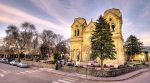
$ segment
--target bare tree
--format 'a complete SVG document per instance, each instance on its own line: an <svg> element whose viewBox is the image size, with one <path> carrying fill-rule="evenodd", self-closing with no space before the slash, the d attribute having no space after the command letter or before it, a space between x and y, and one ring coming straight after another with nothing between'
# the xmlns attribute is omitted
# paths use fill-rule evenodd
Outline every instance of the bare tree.
<svg viewBox="0 0 150 83"><path fill-rule="evenodd" d="M10 54L9 51L10 50L13 48L15 48L17 54L19 54L19 42L18 44L19 40L19 29L14 25L10 25L8 26L6 31L7 35L4 39L5 51L6 54ZM18 56L19 58L19 55Z"/></svg>
<svg viewBox="0 0 150 83"><path fill-rule="evenodd" d="M35 46L39 44L37 43L38 41L37 37L38 39L37 35L38 37L35 26L32 24L28 22L25 22L21 25L23 30L21 33L22 38L24 39L23 42L21 42L25 47L24 52L25 50L26 54L29 53L27 54L32 54L34 47L37 47ZM34 41L37 40L36 42ZM34 44L35 43L37 44Z"/></svg>

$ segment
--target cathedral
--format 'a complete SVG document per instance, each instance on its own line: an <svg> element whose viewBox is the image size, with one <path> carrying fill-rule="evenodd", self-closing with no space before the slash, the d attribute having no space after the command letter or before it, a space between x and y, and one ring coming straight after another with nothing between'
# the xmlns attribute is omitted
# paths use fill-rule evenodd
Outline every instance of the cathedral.
<svg viewBox="0 0 150 83"><path fill-rule="evenodd" d="M88 24L85 19L81 17L77 17L79 18L75 18L73 24L71 26L71 41L70 39L71 46L70 51L71 49L71 60L76 61L80 61L85 62L90 60L91 44L90 40L92 35L92 33L95 28L96 23L91 20ZM117 52L115 56L116 59L114 60L106 60L105 59L104 64L108 64L115 65L113 64L119 65L124 64L125 60L125 55L123 45L122 27L123 22L122 17L122 15L119 9L113 8L111 9L109 9L105 11L103 16L110 25L110 31L111 29L113 36L112 34L112 39L113 37L116 52Z"/></svg>

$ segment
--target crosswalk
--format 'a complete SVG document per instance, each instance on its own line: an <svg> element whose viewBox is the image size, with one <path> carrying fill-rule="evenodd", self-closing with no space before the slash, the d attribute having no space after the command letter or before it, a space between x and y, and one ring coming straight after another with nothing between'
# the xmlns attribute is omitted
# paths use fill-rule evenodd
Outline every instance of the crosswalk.
<svg viewBox="0 0 150 83"><path fill-rule="evenodd" d="M2 69L0 69L0 77L4 77L7 72L8 71L6 71Z"/></svg>
<svg viewBox="0 0 150 83"><path fill-rule="evenodd" d="M21 71L15 74L21 75L19 74L28 74L42 72L39 70L28 70L26 71Z"/></svg>
<svg viewBox="0 0 150 83"><path fill-rule="evenodd" d="M21 70L5 70L0 68L0 77L5 77L7 73L8 74L12 73L15 74L20 75L24 75L36 73L39 73L43 71L49 72L54 70L52 69L43 68L35 69L23 70L19 71Z"/></svg>
<svg viewBox="0 0 150 83"><path fill-rule="evenodd" d="M28 74L37 73L44 71L44 70L37 69L27 70L23 71L13 70L6 70L0 69L0 77L4 77L8 74L12 74L13 72L13 74L22 75Z"/></svg>
<svg viewBox="0 0 150 83"><path fill-rule="evenodd" d="M53 72L54 71L53 69L47 69L47 68L39 68L39 69L29 69L29 70L27 69L27 70L20 70L18 71L18 70L3 70L3 69L0 69L0 78L7 77L7 74L14 74L20 76L20 75L29 75L29 74L34 74L34 73L36 74L42 72L42 71L46 71L46 72ZM52 81L52 83L77 83L77 81L79 81L79 79L76 78L73 78L73 77L63 77L63 78L58 78L57 80L54 81ZM84 83L84 82L80 82L80 83ZM79 82L78 82L79 83Z"/></svg>
<svg viewBox="0 0 150 83"><path fill-rule="evenodd" d="M21 71L14 70L10 71L11 70L6 70L0 69L0 77L2 78L6 76L6 74L8 74L12 73L18 75L26 75L35 73L39 73L43 71L45 71L50 72L54 70L52 69L48 69L41 68L37 69L33 69ZM78 79L77 78L65 77L64 78L60 78L52 82L53 83L76 83L76 82Z"/></svg>
<svg viewBox="0 0 150 83"><path fill-rule="evenodd" d="M66 78L58 79L58 80L51 82L54 83L77 83L75 81L79 80L75 78L66 77L68 78Z"/></svg>
<svg viewBox="0 0 150 83"><path fill-rule="evenodd" d="M0 74L0 77L4 77L4 74Z"/></svg>

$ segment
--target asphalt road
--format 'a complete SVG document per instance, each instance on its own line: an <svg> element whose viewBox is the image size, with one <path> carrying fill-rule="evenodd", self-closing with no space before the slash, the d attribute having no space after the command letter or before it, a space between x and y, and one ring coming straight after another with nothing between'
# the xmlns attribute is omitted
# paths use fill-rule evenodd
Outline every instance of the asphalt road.
<svg viewBox="0 0 150 83"><path fill-rule="evenodd" d="M128 80L115 82L108 82L92 81L87 80L77 77L71 76L67 76L54 73L49 70L49 71L46 70L42 68L21 68L14 66L13 66L6 64L0 63L0 83L150 83L150 72L148 72L134 78Z"/></svg>
<svg viewBox="0 0 150 83"><path fill-rule="evenodd" d="M83 79L77 78L79 77L74 77L68 76L68 77L63 75L52 73L54 72L46 71L45 69L41 68L21 68L14 66L8 64L0 63L0 83L87 83L87 81ZM88 82L91 83L93 82Z"/></svg>

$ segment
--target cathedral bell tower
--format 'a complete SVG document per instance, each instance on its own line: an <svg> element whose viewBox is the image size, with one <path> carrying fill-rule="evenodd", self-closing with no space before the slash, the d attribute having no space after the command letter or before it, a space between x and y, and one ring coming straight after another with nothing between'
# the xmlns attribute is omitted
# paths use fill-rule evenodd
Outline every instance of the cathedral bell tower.
<svg viewBox="0 0 150 83"><path fill-rule="evenodd" d="M70 39L71 47L71 60L78 61L82 61L83 57L82 59L83 55L82 57L82 51L83 37L83 31L85 27L87 24L85 19L80 17L76 18L75 18L74 22L71 26L71 41Z"/></svg>
<svg viewBox="0 0 150 83"><path fill-rule="evenodd" d="M122 30L122 26L123 22L122 19L122 15L119 9L113 8L111 9L109 9L104 12L104 17L108 23L109 23L110 27L111 30L113 35L112 38L113 38L116 51L117 52L115 57L117 58L111 62L113 63L116 64L124 64L125 60L124 52L123 43Z"/></svg>

